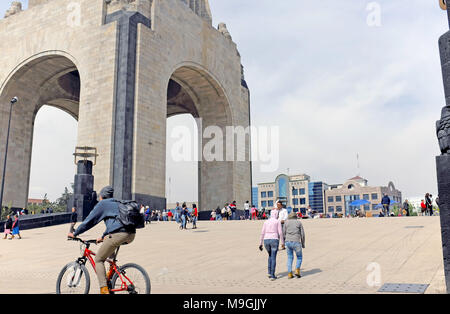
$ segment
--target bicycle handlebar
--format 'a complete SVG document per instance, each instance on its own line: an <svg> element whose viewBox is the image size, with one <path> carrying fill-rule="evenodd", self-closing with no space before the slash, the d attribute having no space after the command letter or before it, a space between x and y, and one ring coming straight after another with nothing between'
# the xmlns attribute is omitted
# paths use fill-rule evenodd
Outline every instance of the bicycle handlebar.
<svg viewBox="0 0 450 314"><path fill-rule="evenodd" d="M67 241L77 241L81 242L85 244L97 244L97 240L86 240L86 241L79 238L72 238L68 237Z"/></svg>

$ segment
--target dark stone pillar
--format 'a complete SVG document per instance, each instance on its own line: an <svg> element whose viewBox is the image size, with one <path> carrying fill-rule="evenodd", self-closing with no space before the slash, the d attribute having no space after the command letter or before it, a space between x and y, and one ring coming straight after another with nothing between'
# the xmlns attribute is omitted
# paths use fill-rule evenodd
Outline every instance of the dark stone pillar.
<svg viewBox="0 0 450 314"><path fill-rule="evenodd" d="M77 164L77 174L75 175L74 188L74 194L72 202L68 203L72 205L68 207L69 212L73 206L77 209L78 219L80 221L84 220L89 214L95 205L97 201L96 193L93 189L94 185L94 176L92 175L92 171L93 163L90 161L79 161Z"/></svg>
<svg viewBox="0 0 450 314"><path fill-rule="evenodd" d="M150 28L150 20L138 12L132 12L121 10L106 16L105 23L117 22L116 74L115 81L114 112L113 129L114 129L113 154L113 179L114 195L116 199L130 200L132 197L132 176L133 154L134 117L136 70L137 34L137 27L139 23L143 24Z"/></svg>
<svg viewBox="0 0 450 314"><path fill-rule="evenodd" d="M444 270L447 289L447 293L450 293L450 155L436 157L439 200L441 229L443 253L444 265Z"/></svg>
<svg viewBox="0 0 450 314"><path fill-rule="evenodd" d="M446 102L446 106L442 109L441 120L437 121L437 135L442 155L436 158L437 170L439 201L441 228L442 243L443 249L444 268L447 291L450 295L450 218L450 31L442 35L439 41L439 45L445 97ZM449 19L449 27L450 25L450 4L447 9Z"/></svg>

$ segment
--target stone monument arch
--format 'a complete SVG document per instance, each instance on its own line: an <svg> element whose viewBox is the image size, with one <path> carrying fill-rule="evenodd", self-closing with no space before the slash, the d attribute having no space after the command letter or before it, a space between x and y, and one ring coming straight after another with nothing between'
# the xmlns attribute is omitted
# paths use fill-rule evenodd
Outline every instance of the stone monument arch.
<svg viewBox="0 0 450 314"><path fill-rule="evenodd" d="M107 185L114 185L117 198L134 199L156 208L165 208L166 144L166 118L179 114L188 113L199 119L199 137L209 126L221 130L225 137L227 127L250 127L249 91L243 75L240 55L225 24L221 23L219 28L213 27L211 11L207 0L29 0L28 8L23 10L19 1L15 1L5 17L0 20L0 124L4 125L9 114L9 99L17 95L20 101L13 108L7 167L5 178L4 204L12 203L13 207L25 207L28 196L34 117L41 106L50 105L70 113L78 122L77 146L97 147L98 159L93 171L96 191ZM248 133L243 148L232 142L233 151L243 150L244 160L226 158L227 140L219 139L224 145L223 158L209 159L202 156L199 162L199 206L201 211L207 211L234 200L241 204L251 197L250 135ZM6 138L3 130L0 135L0 161L3 161ZM207 148L209 139L203 139L201 148Z"/></svg>

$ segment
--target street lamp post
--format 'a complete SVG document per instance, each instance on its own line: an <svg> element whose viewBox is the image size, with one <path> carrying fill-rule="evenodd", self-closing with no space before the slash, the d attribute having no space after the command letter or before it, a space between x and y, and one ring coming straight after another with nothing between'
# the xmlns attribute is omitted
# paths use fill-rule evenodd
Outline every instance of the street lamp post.
<svg viewBox="0 0 450 314"><path fill-rule="evenodd" d="M10 102L10 108L8 125L6 143L5 153L4 158L4 162L2 176L2 180L0 194L0 220L3 207L3 200L4 186L6 174L6 168L7 160L8 148L9 140L10 128L13 104L14 104L18 101L18 97L14 97Z"/></svg>

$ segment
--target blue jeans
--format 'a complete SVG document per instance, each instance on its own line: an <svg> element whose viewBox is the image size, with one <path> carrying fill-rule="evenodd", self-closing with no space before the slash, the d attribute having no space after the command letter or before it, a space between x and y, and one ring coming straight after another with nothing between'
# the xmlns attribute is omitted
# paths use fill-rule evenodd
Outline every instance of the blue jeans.
<svg viewBox="0 0 450 314"><path fill-rule="evenodd" d="M216 214L216 221L222 221L222 216L220 214Z"/></svg>
<svg viewBox="0 0 450 314"><path fill-rule="evenodd" d="M292 272L292 266L294 257L293 254L295 251L297 258L296 270L300 268L302 263L302 246L300 242L286 242L286 248L288 260L287 261L287 266L288 272Z"/></svg>
<svg viewBox="0 0 450 314"><path fill-rule="evenodd" d="M182 215L181 218L182 224L182 228L186 229L186 226L187 220L185 215Z"/></svg>
<svg viewBox="0 0 450 314"><path fill-rule="evenodd" d="M193 227L196 227L197 217L195 216L193 216Z"/></svg>
<svg viewBox="0 0 450 314"><path fill-rule="evenodd" d="M269 240L264 240L264 245L269 255L268 260L268 273L272 278L275 277L276 261L277 254L279 247L279 240L271 239L267 239Z"/></svg>
<svg viewBox="0 0 450 314"><path fill-rule="evenodd" d="M175 212L174 218L177 223L180 223L180 220L179 213Z"/></svg>

